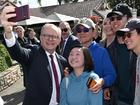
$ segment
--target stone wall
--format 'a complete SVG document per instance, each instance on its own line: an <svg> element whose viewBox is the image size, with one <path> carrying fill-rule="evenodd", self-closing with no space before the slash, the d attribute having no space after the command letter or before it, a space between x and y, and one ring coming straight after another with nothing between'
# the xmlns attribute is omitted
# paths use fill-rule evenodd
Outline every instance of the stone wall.
<svg viewBox="0 0 140 105"><path fill-rule="evenodd" d="M21 67L17 64L11 67L5 71L0 73L0 91L1 91L7 88L17 81L19 78L20 80L21 75L20 68Z"/></svg>

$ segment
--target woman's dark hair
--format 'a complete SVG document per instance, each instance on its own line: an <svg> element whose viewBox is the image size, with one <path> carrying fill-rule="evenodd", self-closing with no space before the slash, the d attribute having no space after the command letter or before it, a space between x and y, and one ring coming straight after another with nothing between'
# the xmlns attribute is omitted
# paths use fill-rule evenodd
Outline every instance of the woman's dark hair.
<svg viewBox="0 0 140 105"><path fill-rule="evenodd" d="M136 28L137 33L140 34L140 28Z"/></svg>
<svg viewBox="0 0 140 105"><path fill-rule="evenodd" d="M94 64L90 53L88 48L84 47L82 47L83 52L84 56L84 64L85 62L84 66L85 64L85 69L84 70L89 72L93 70L94 70Z"/></svg>

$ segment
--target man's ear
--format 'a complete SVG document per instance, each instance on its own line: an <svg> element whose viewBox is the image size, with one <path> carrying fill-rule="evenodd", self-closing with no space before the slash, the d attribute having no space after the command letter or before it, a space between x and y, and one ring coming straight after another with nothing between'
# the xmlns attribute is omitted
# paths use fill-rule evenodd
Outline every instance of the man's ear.
<svg viewBox="0 0 140 105"><path fill-rule="evenodd" d="M95 28L93 31L92 29L93 38L95 38L96 40L97 34L97 30Z"/></svg>

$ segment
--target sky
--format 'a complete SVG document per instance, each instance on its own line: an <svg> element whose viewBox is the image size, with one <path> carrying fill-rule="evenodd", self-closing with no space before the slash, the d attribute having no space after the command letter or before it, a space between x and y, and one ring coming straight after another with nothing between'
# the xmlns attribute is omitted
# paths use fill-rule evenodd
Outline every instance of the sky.
<svg viewBox="0 0 140 105"><path fill-rule="evenodd" d="M34 8L39 6L39 3L38 5L37 0L21 0L22 4L22 5L27 4L29 4L30 8ZM58 4L57 0L42 0L42 4L41 2L42 6L44 6L57 5Z"/></svg>
<svg viewBox="0 0 140 105"><path fill-rule="evenodd" d="M21 1L23 5L25 4L29 4L30 8L34 8L39 7L39 3L38 5L37 0L19 0L17 1ZM41 1L42 6L49 6L54 5L58 5L58 1L56 0L41 0L42 2ZM84 0L80 0L78 1L82 1ZM12 1L13 0L11 0L11 1Z"/></svg>

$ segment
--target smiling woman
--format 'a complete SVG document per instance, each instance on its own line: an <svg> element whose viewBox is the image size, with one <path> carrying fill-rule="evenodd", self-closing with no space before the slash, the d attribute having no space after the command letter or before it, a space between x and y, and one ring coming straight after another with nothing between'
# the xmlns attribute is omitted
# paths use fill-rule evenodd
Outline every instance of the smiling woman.
<svg viewBox="0 0 140 105"><path fill-rule="evenodd" d="M88 86L90 85L91 87L91 82L87 82L90 76L91 78L92 82L94 78L94 80L98 80L99 78L99 76L93 72L94 68L93 62L89 51L88 48L87 48L80 46L74 46L71 50L68 59L68 61L71 67L72 67L71 72L67 77L63 79L60 88L60 105L68 105L66 104L73 105L102 105L102 89L97 93L92 92L89 88ZM96 86L96 81L95 84L93 87Z"/></svg>

